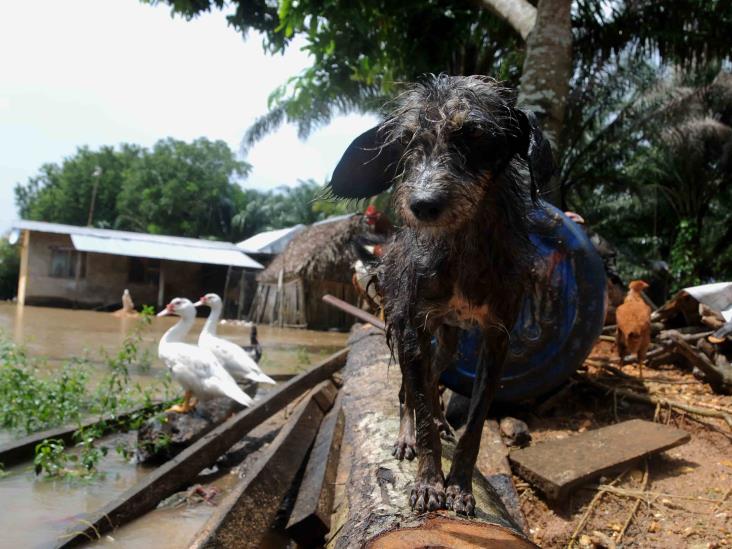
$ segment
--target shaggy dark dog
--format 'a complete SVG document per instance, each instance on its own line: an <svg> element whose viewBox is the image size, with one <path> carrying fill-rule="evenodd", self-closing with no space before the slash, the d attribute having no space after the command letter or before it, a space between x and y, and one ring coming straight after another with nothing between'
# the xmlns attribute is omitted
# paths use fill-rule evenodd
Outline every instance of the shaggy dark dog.
<svg viewBox="0 0 732 549"><path fill-rule="evenodd" d="M473 514L472 475L479 448L482 427L499 382L511 332L524 298L532 283L536 256L529 239L529 212L539 183L552 175L551 150L538 129L532 115L516 108L512 93L486 77L428 77L397 98L395 108L385 122L354 140L336 169L330 184L335 195L353 198L368 197L396 184L392 200L403 224L388 245L379 274L379 285L384 301L389 345L396 351L403 378L400 396L402 411L400 432L393 451L396 458L418 458L418 472L410 496L411 506L419 512L447 507L463 514ZM460 330L479 326L483 334L465 431L456 446L451 469L445 478L442 471L440 432L451 435L442 413L437 386L440 374L454 359Z"/></svg>

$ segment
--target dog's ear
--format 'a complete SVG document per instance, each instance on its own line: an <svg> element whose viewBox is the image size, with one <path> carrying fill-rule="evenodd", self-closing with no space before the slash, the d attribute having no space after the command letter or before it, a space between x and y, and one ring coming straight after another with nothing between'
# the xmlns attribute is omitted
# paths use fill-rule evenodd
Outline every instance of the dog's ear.
<svg viewBox="0 0 732 549"><path fill-rule="evenodd" d="M531 178L531 191L532 199L536 200L539 192L546 187L554 172L555 168L552 150L549 142L544 136L539 127L536 117L533 112L517 109L516 111L520 126L521 135L518 154L526 160Z"/></svg>
<svg viewBox="0 0 732 549"><path fill-rule="evenodd" d="M378 125L357 137L348 147L334 170L329 186L332 193L337 197L358 199L371 197L384 191L391 186L396 175L397 167L403 151L401 145L395 144L384 144L379 131Z"/></svg>

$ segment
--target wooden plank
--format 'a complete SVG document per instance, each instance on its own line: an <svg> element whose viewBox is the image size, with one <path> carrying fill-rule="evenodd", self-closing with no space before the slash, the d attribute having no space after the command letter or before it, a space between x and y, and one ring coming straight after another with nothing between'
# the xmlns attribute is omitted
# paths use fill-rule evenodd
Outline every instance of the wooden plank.
<svg viewBox="0 0 732 549"><path fill-rule="evenodd" d="M304 547L314 547L322 545L326 535L329 531L335 484L345 419L342 408L342 398L338 397L332 408L322 422L307 464L297 498L286 529L289 535L299 544Z"/></svg>
<svg viewBox="0 0 732 549"><path fill-rule="evenodd" d="M60 439L66 444L73 442L73 435L81 428L87 428L106 425L105 434L113 431L121 424L126 423L134 414L145 413L153 414L170 403L160 403L149 407L141 407L118 415L112 418L99 420L99 418L90 419L77 424L69 425L31 434L25 437L0 445L0 462L7 467L33 459L36 445L45 440Z"/></svg>
<svg viewBox="0 0 732 549"><path fill-rule="evenodd" d="M517 473L538 488L550 499L562 499L578 486L602 475L622 470L640 461L646 456L673 448L689 441L690 435L682 430L644 420L634 419L576 435L568 438L543 442L531 447L512 451L508 456Z"/></svg>
<svg viewBox="0 0 732 549"><path fill-rule="evenodd" d="M322 421L324 413L319 402L333 393L326 388L333 383L327 380L311 391L309 397L297 407L290 419L270 445L264 454L247 473L245 481L230 492L190 545L191 548L256 548L261 547L283 499L289 490L305 459Z"/></svg>
<svg viewBox="0 0 732 549"><path fill-rule="evenodd" d="M57 547L71 547L110 531L114 528L126 523L156 507L160 501L185 487L199 472L215 463L216 459L256 426L289 404L300 394L327 379L335 372L342 368L350 350L346 348L327 358L310 370L299 375L271 392L267 397L250 408L238 413L197 441L173 459L158 468L144 479L108 504L84 518L90 524L85 530L70 530Z"/></svg>
<svg viewBox="0 0 732 549"><path fill-rule="evenodd" d="M385 323L375 316L352 305L340 299L326 293L322 298L323 301L363 321L371 324L381 330L385 330Z"/></svg>

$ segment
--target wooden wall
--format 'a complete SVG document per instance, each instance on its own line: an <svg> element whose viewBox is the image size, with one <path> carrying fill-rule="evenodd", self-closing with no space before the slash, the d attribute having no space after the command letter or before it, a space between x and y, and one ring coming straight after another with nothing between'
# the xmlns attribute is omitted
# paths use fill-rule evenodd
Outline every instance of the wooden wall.
<svg viewBox="0 0 732 549"><path fill-rule="evenodd" d="M356 305L357 297L355 290L351 284L324 280L305 281L299 278L282 283L282 290L278 293L278 284L259 282L248 319L258 324L270 324L289 327L298 327L323 330L333 329L346 330L354 323L354 318L321 301L323 295L330 294Z"/></svg>

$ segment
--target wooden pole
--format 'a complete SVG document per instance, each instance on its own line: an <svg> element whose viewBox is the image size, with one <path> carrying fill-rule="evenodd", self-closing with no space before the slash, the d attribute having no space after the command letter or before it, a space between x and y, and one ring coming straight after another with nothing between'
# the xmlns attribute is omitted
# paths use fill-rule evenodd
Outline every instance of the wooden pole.
<svg viewBox="0 0 732 549"><path fill-rule="evenodd" d="M240 277L239 288L239 298L237 306L237 312L236 317L239 321L242 316L243 307L245 295L246 273L245 269L242 268Z"/></svg>
<svg viewBox="0 0 732 549"><path fill-rule="evenodd" d="M223 298L222 313L222 317L226 319L226 310L228 295L228 290L230 282L231 274L232 267L230 265L227 269L224 288L222 298Z"/></svg>
<svg viewBox="0 0 732 549"><path fill-rule="evenodd" d="M20 264L17 296L18 304L21 308L25 305L28 280L29 247L30 237L30 230L22 230L21 245Z"/></svg>
<svg viewBox="0 0 732 549"><path fill-rule="evenodd" d="M323 301L361 320L370 324L383 331L385 331L385 323L377 317L342 300L329 294L327 294L322 297Z"/></svg>
<svg viewBox="0 0 732 549"><path fill-rule="evenodd" d="M277 293L277 302L278 314L277 312L279 326L281 327L284 325L283 310L284 293L283 288L283 283L284 269L280 269L278 274Z"/></svg>
<svg viewBox="0 0 732 549"><path fill-rule="evenodd" d="M159 272L157 303L158 309L162 309L165 304L165 295L164 288L165 284L164 267L164 263L161 261L160 263Z"/></svg>
<svg viewBox="0 0 732 549"><path fill-rule="evenodd" d="M389 351L382 332L370 327L354 329L351 339L351 352L344 371L344 385L341 391L346 422L336 485L336 498L327 547L339 549L354 547L470 547L532 548L537 547L528 540L506 510L497 492L478 471L474 471L473 490L477 503L476 518L469 519L444 511L419 515L411 510L408 501L408 491L415 477L416 461L398 461L390 453L399 429L398 393L400 385L400 375L397 365L389 365ZM451 446L444 446L443 469L448 472L450 465Z"/></svg>

